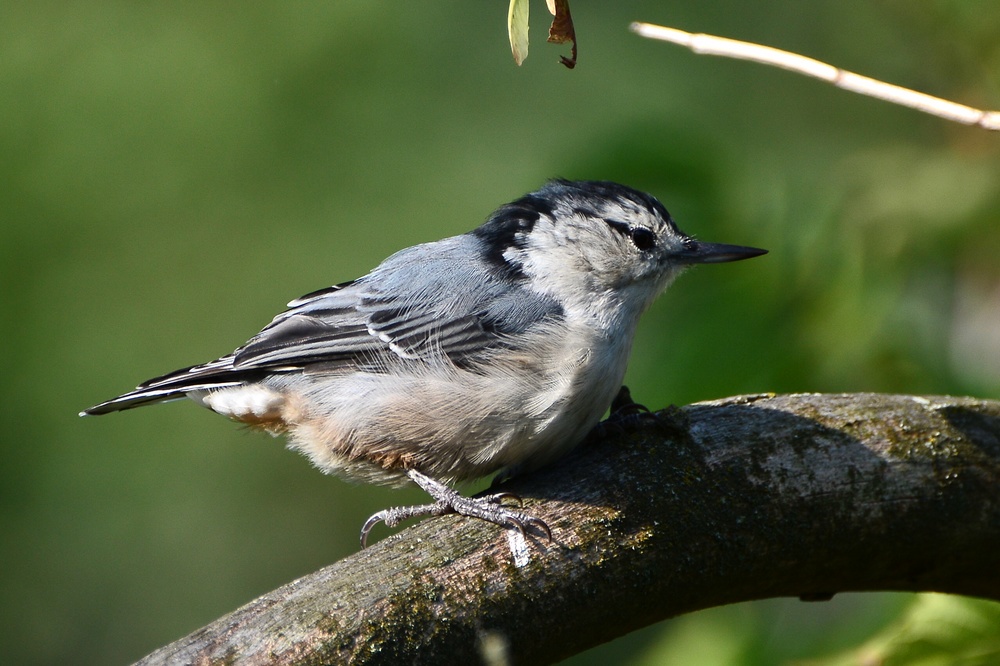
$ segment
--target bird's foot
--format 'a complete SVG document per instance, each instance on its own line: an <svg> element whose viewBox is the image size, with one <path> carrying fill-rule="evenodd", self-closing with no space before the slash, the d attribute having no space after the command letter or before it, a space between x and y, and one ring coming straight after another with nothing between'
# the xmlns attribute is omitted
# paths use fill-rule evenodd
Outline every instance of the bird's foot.
<svg viewBox="0 0 1000 666"><path fill-rule="evenodd" d="M648 424L652 424L668 434L687 435L686 420L681 409L671 406L660 412L653 412L643 405L635 402L632 398L629 389L623 385L612 403L607 419L597 424L588 436L589 440L596 441L618 434L628 433Z"/></svg>
<svg viewBox="0 0 1000 666"><path fill-rule="evenodd" d="M370 517L365 523L361 532L361 542L362 548L366 547L369 532L377 523L382 522L389 527L394 527L404 520L415 517L439 516L454 513L487 521L503 527L515 529L525 535L528 528L535 527L551 541L551 531L545 522L520 510L521 502L520 498L512 493L502 492L475 498L465 497L446 485L415 470L408 470L407 475L436 501L431 504L395 507L380 511ZM501 503L507 499L516 501L517 507L506 506Z"/></svg>
<svg viewBox="0 0 1000 666"><path fill-rule="evenodd" d="M614 399L609 410L609 419L622 419L643 414L651 414L652 412L645 406L634 401L627 386L622 385Z"/></svg>

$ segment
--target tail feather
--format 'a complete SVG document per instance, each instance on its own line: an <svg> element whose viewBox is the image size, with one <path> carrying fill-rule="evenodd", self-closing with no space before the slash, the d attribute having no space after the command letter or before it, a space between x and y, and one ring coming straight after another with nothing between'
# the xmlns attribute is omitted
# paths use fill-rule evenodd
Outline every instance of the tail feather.
<svg viewBox="0 0 1000 666"><path fill-rule="evenodd" d="M208 363L181 369L149 380L139 385L136 389L81 411L79 416L99 415L133 408L149 404L181 399L191 392L209 390L242 384L253 379L259 378L260 372L238 370L233 367L233 358L231 355Z"/></svg>
<svg viewBox="0 0 1000 666"><path fill-rule="evenodd" d="M80 416L100 415L156 403L181 399L185 397L189 392L214 389L229 386L240 385L242 381L217 381L208 383L159 388L139 388L81 411Z"/></svg>

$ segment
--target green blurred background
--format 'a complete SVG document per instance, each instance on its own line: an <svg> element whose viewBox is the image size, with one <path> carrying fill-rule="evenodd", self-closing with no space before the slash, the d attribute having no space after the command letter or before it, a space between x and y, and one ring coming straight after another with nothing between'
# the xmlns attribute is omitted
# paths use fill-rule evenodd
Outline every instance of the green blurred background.
<svg viewBox="0 0 1000 666"><path fill-rule="evenodd" d="M160 373L225 354L261 327L292 297L363 274L397 248L469 230L497 206L555 177L616 179L659 195L684 229L704 239L766 247L772 254L752 262L699 269L681 280L643 319L628 380L636 398L654 407L757 391L881 391L999 396L1000 377L1000 138L764 67L701 56L629 34L627 24L638 19L771 44L988 109L1000 107L1000 5L993 0L799 0L572 3L581 50L576 71L556 63L569 46L546 45L544 3L532 4L532 50L523 68L513 65L505 33L507 2L304 0L277 3L5 3L0 9L0 335L6 361L0 377L3 464L0 473L0 646L8 664L111 664L131 661L283 583L356 551L359 526L376 509L421 498L416 492L354 486L320 474L276 441L185 403L81 421L76 412ZM706 611L644 630L578 657L572 663L768 664L820 656L859 642L891 620L913 596L856 594L820 604L775 600Z"/></svg>

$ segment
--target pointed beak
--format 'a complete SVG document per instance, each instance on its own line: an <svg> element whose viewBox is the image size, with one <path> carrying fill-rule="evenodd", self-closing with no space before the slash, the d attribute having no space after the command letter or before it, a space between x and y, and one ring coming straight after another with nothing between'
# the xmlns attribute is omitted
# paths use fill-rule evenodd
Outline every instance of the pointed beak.
<svg viewBox="0 0 1000 666"><path fill-rule="evenodd" d="M756 257L767 253L767 250L749 247L716 243L709 243L691 240L687 247L673 255L673 259L682 263L698 264L703 263L719 263L736 261Z"/></svg>

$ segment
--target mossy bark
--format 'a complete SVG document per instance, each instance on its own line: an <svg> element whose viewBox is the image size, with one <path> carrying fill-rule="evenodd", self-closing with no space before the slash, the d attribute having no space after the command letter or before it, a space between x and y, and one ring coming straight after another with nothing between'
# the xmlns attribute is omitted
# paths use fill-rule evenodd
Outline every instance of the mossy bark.
<svg viewBox="0 0 1000 666"><path fill-rule="evenodd" d="M550 468L513 480L502 487L523 497L526 509L550 525L552 540L530 533L526 541L493 525L454 516L425 520L347 558L274 591L147 657L141 664L402 664L480 663L483 652L506 653L515 664L550 663L664 618L722 604L776 596L823 598L840 591L899 590L952 592L1000 600L1000 402L958 398L852 394L840 395L744 396L669 410L626 429L611 428Z"/></svg>

